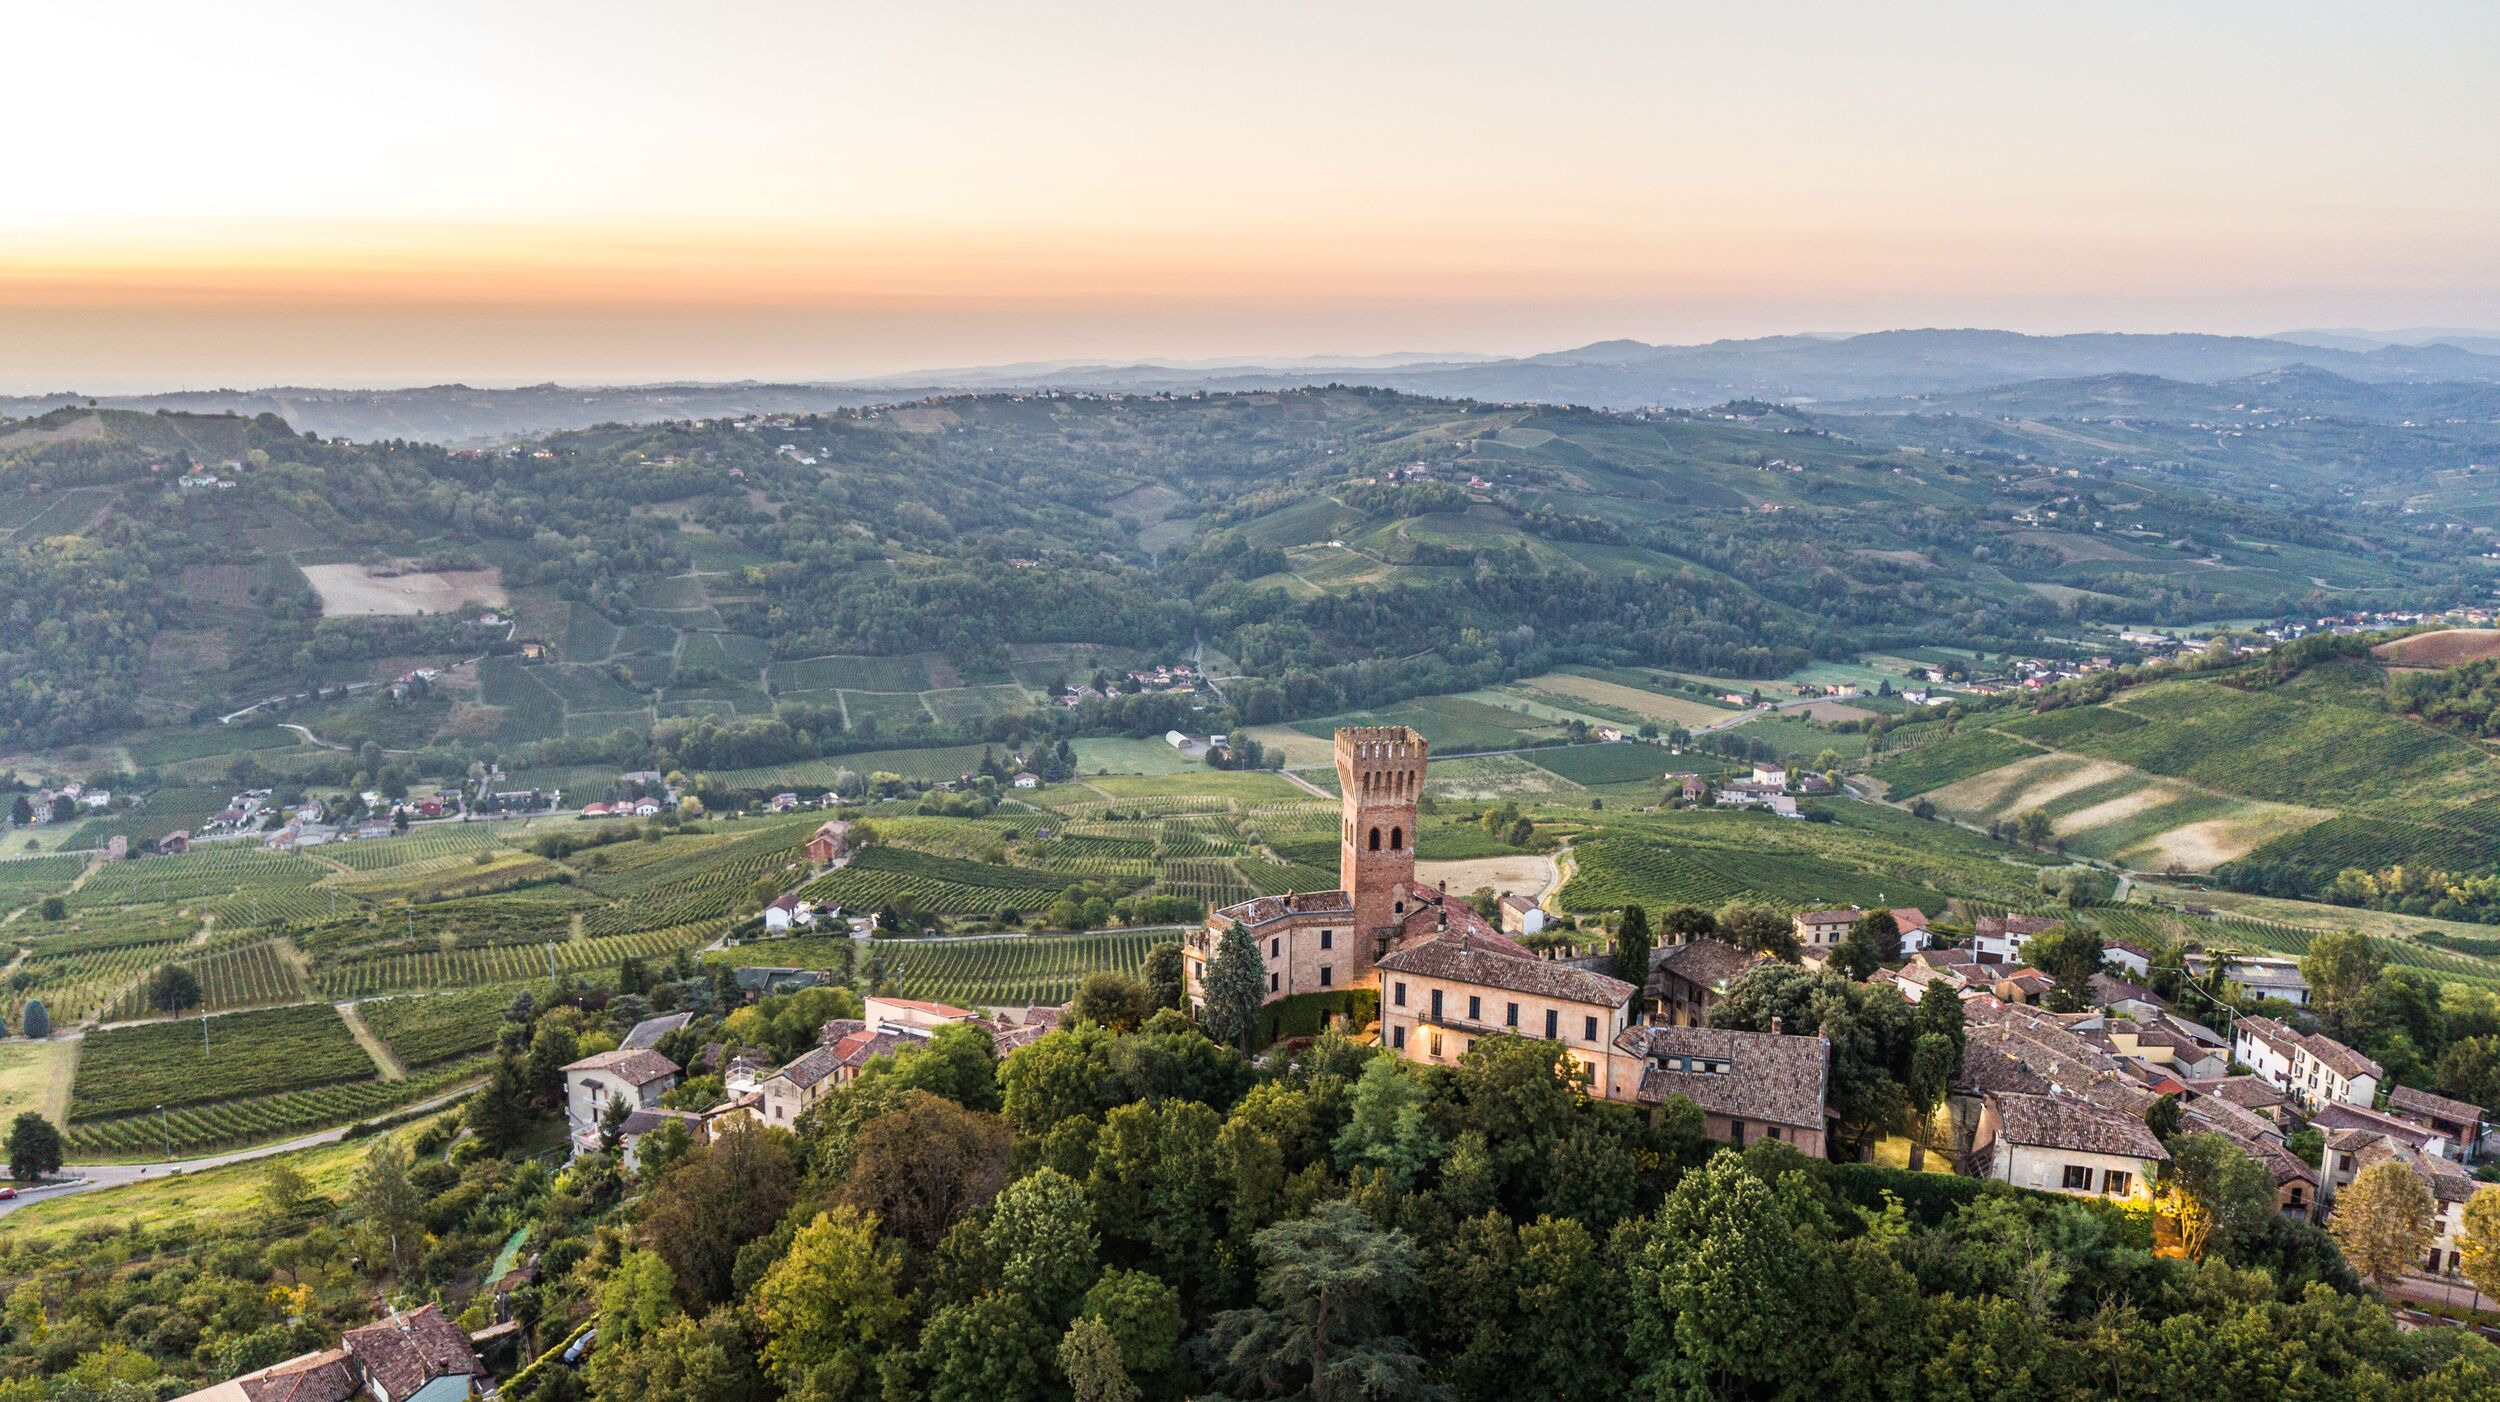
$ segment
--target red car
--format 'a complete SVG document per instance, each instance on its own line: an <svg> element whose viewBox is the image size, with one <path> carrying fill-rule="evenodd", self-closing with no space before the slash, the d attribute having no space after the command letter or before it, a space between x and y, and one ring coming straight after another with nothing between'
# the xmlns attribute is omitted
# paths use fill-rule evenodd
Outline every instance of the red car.
<svg viewBox="0 0 2500 1402"><path fill-rule="evenodd" d="M0 1187L0 1201L14 1200L18 1194L14 1187Z"/></svg>

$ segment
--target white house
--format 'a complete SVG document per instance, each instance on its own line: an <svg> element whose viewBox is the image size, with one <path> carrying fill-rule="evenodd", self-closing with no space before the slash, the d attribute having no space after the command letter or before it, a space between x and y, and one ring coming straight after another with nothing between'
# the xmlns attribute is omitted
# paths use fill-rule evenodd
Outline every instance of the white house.
<svg viewBox="0 0 2500 1402"><path fill-rule="evenodd" d="M2245 1015L2237 1019L2232 1035L2232 1055L2290 1096L2305 1114L2314 1115L2325 1105L2339 1103L2367 1108L2373 1105L2385 1072L2379 1064L2356 1050L2323 1035L2303 1033L2263 1016Z"/></svg>
<svg viewBox="0 0 2500 1402"><path fill-rule="evenodd" d="M1499 906L1500 927L1504 933L1516 935L1532 935L1542 932L1546 925L1546 914L1535 898L1506 892L1500 899Z"/></svg>
<svg viewBox="0 0 2500 1402"><path fill-rule="evenodd" d="M1990 1151L1988 1176L2026 1188L2140 1204L2150 1203L2152 1177L2170 1156L2141 1119L2069 1094L1990 1093L1983 1100L1973 1147Z"/></svg>
<svg viewBox="0 0 2500 1402"><path fill-rule="evenodd" d="M1784 789L1788 783L1789 774L1782 763L1755 763L1752 769L1752 781L1757 784L1777 786Z"/></svg>

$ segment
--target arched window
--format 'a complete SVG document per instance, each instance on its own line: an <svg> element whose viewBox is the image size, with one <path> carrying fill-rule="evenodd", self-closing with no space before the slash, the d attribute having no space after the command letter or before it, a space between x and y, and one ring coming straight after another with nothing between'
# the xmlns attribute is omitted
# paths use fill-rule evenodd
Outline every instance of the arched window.
<svg viewBox="0 0 2500 1402"><path fill-rule="evenodd" d="M1391 831L1390 842L1390 850L1402 850L1402 829L1393 827Z"/></svg>
<svg viewBox="0 0 2500 1402"><path fill-rule="evenodd" d="M1368 844L1369 850L1376 851L1381 850L1381 831L1376 827L1370 830Z"/></svg>

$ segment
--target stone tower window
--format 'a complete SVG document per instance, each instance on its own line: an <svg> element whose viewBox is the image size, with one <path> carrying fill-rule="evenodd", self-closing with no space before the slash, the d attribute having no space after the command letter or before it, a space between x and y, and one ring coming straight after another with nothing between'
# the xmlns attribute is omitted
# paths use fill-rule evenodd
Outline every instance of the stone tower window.
<svg viewBox="0 0 2500 1402"><path fill-rule="evenodd" d="M1392 827L1389 846L1392 851L1402 850L1402 828Z"/></svg>
<svg viewBox="0 0 2500 1402"><path fill-rule="evenodd" d="M1376 851L1381 850L1381 831L1375 827L1369 831L1368 845L1369 850Z"/></svg>

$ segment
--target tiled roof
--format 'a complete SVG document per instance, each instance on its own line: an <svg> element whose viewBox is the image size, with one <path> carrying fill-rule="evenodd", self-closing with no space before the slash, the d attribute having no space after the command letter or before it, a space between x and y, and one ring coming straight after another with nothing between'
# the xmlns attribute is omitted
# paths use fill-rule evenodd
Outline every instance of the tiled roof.
<svg viewBox="0 0 2500 1402"><path fill-rule="evenodd" d="M774 1075L789 1080L793 1085L803 1089L820 1083L833 1073L841 1063L841 1057L837 1047L820 1046L811 1050L781 1067Z"/></svg>
<svg viewBox="0 0 2500 1402"><path fill-rule="evenodd" d="M1724 941L1704 938L1658 950L1653 961L1653 983L1658 973L1669 973L1705 988L1715 988L1734 979L1764 960L1766 956L1741 949Z"/></svg>
<svg viewBox="0 0 2500 1402"><path fill-rule="evenodd" d="M1503 989L1607 1008L1621 1007L1636 991L1631 983L1527 954L1507 939L1494 943L1479 932L1457 929L1401 945L1379 960L1376 967L1384 971Z"/></svg>
<svg viewBox="0 0 2500 1402"><path fill-rule="evenodd" d="M650 1048L662 1037L687 1025L693 1015L688 1012L679 1012L650 1018L637 1023L627 1034L620 1044L620 1050L636 1050Z"/></svg>
<svg viewBox="0 0 2500 1402"><path fill-rule="evenodd" d="M652 1050L619 1048L576 1061L561 1068L563 1072L590 1071L607 1072L637 1087L677 1074L680 1068L666 1057Z"/></svg>
<svg viewBox="0 0 2500 1402"><path fill-rule="evenodd" d="M1994 1098L2005 1138L2018 1145L2114 1155L2161 1162L2170 1159L2165 1149L2142 1120L2074 1096L1999 1093Z"/></svg>
<svg viewBox="0 0 2500 1402"><path fill-rule="evenodd" d="M1638 1094L1642 1103L1658 1103L1680 1094L1709 1114L1816 1129L1823 1128L1830 1046L1826 1038L1647 1024L1628 1029L1615 1040L1616 1049L1646 1062ZM1729 1070L1718 1073L1664 1069L1658 1062L1669 1057L1693 1057L1728 1063Z"/></svg>
<svg viewBox="0 0 2500 1402"><path fill-rule="evenodd" d="M2192 1090L2200 1094L2222 1100L2251 1111L2269 1109L2285 1104L2288 1098L2282 1090L2253 1074L2203 1079L2191 1079L2188 1084Z"/></svg>
<svg viewBox="0 0 2500 1402"><path fill-rule="evenodd" d="M2312 1124L2322 1129L2364 1129L2419 1147L2438 1136L2437 1132L2373 1109L2341 1101L2330 1101L2321 1107L2311 1119Z"/></svg>
<svg viewBox="0 0 2500 1402"><path fill-rule="evenodd" d="M2378 1136L2353 1156L2357 1171L2391 1159L2404 1164L2420 1178L2441 1204L2454 1204L2468 1202L2480 1185L2457 1165L2443 1158L2423 1153L2383 1136Z"/></svg>
<svg viewBox="0 0 2500 1402"><path fill-rule="evenodd" d="M1923 911L1915 908L1892 908L1891 913L1894 917L1898 929L1904 934L1911 934L1928 927L1929 920Z"/></svg>
<svg viewBox="0 0 2500 1402"><path fill-rule="evenodd" d="M2350 1079L2363 1076L2384 1079L2384 1070L2379 1064L2360 1052L2333 1039L2316 1034L2308 1034L2303 1040L2312 1056L2340 1076Z"/></svg>
<svg viewBox="0 0 2500 1402"><path fill-rule="evenodd" d="M342 1343L370 1376L394 1398L407 1398L429 1382L442 1377L482 1375L485 1371L464 1333L443 1316L436 1306L429 1304L414 1311L395 1314L389 1319L346 1332Z"/></svg>
<svg viewBox="0 0 2500 1402"><path fill-rule="evenodd" d="M2482 1107L2470 1103L2444 1097L2414 1088L2400 1085L2389 1090L2388 1100L2391 1110L2414 1113L2472 1126L2480 1121L2485 1113Z"/></svg>
<svg viewBox="0 0 2500 1402"><path fill-rule="evenodd" d="M2051 1090L2051 1083L2031 1069L2019 1058L1999 1045L1975 1041L1967 1047L1960 1071L1950 1089L1959 1094L1984 1094L1995 1092L2046 1094Z"/></svg>
<svg viewBox="0 0 2500 1402"><path fill-rule="evenodd" d="M873 1000L881 1004L907 1009L935 1016L962 1019L977 1017L975 1011L932 1001L904 999L876 996Z"/></svg>
<svg viewBox="0 0 2500 1402"><path fill-rule="evenodd" d="M359 1385L342 1349L332 1349L296 1358L235 1380L236 1387L249 1402L345 1402L356 1395Z"/></svg>
<svg viewBox="0 0 2500 1402"><path fill-rule="evenodd" d="M1793 917L1796 921L1808 924L1852 923L1866 913L1862 909L1854 908L1802 912Z"/></svg>
<svg viewBox="0 0 2500 1402"><path fill-rule="evenodd" d="M2122 1001L2135 1001L2145 1003L2155 1008L2166 1008L2169 1001L2152 988L2104 973L2096 973L2090 976L2091 995L2096 1004L2103 1006Z"/></svg>
<svg viewBox="0 0 2500 1402"><path fill-rule="evenodd" d="M2027 937L2058 927L2062 922L2054 918L2016 914L1979 916L1974 923L1975 933L1984 937L2015 935Z"/></svg>

